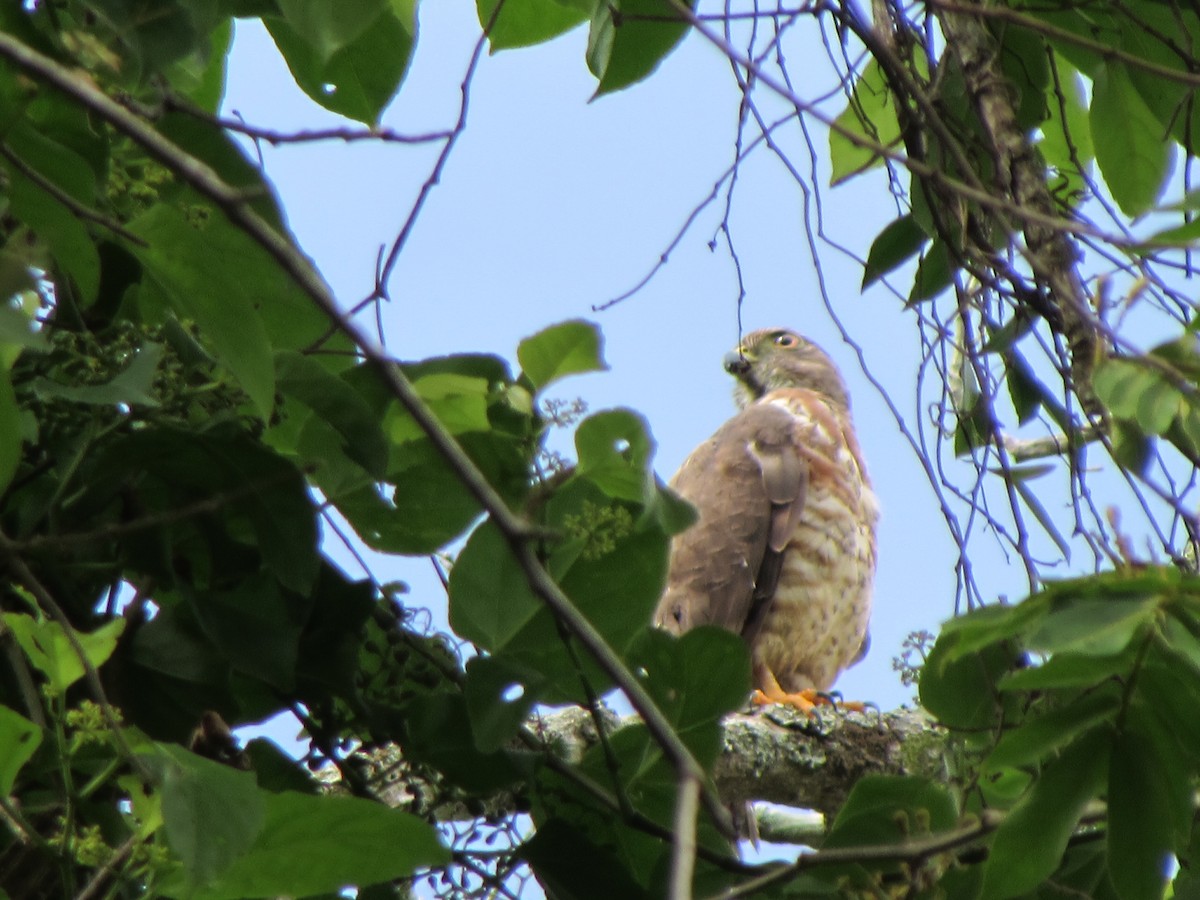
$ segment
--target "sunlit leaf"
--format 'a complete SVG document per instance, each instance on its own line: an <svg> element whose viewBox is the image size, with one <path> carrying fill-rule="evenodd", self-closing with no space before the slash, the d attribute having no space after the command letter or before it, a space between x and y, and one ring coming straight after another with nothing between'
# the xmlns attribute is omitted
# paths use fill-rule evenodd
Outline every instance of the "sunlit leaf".
<svg viewBox="0 0 1200 900"><path fill-rule="evenodd" d="M48 620L39 621L24 613L2 613L4 622L33 666L46 676L53 691L60 696L69 687L85 675L85 667L75 646L60 623ZM73 631L74 637L88 663L94 668L99 668L111 656L126 625L126 620L117 618L89 633Z"/></svg>
<svg viewBox="0 0 1200 900"><path fill-rule="evenodd" d="M600 332L594 324L580 320L575 320L552 326L522 341L518 347L517 356L523 371L533 385L535 391L540 391L558 379L574 374L604 370Z"/></svg>
<svg viewBox="0 0 1200 900"><path fill-rule="evenodd" d="M1164 129L1135 88L1124 63L1107 59L1095 73L1090 117L1091 131L1097 162L1114 199L1126 214L1137 217L1155 204L1171 168L1172 152L1164 137Z"/></svg>
<svg viewBox="0 0 1200 900"><path fill-rule="evenodd" d="M890 147L900 139L900 129L892 95L883 71L875 60L871 59L864 67L855 84L848 106L837 118L829 133L832 184L836 185L861 171L882 162L882 158L872 145Z"/></svg>
<svg viewBox="0 0 1200 900"><path fill-rule="evenodd" d="M11 794L16 779L22 767L28 762L42 742L42 730L31 721L5 706L0 706L0 794L7 797Z"/></svg>
<svg viewBox="0 0 1200 900"><path fill-rule="evenodd" d="M591 21L587 51L587 65L598 80L597 94L601 95L624 88L649 76L686 35L688 26L670 7L659 0L613 0L609 3L597 4ZM694 0L684 0L690 8L694 6Z"/></svg>
<svg viewBox="0 0 1200 900"><path fill-rule="evenodd" d="M477 13L481 25L486 27L490 24L488 39L493 50L528 46L545 42L589 20L588 12L582 5L566 3L561 0L504 0L501 6L499 0L476 0Z"/></svg>

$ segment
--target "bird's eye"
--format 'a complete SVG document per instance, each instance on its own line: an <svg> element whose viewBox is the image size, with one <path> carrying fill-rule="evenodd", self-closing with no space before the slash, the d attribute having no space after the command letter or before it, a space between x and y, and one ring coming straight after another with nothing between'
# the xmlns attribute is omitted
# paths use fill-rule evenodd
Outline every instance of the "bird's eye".
<svg viewBox="0 0 1200 900"><path fill-rule="evenodd" d="M775 337L775 344L780 347L787 348L796 347L799 343L799 338L795 335L788 333L781 333Z"/></svg>

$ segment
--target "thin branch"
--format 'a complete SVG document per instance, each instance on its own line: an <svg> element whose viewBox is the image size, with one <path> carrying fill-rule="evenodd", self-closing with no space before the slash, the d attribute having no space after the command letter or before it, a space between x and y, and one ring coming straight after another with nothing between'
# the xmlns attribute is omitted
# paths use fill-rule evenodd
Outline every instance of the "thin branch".
<svg viewBox="0 0 1200 900"><path fill-rule="evenodd" d="M143 247L148 246L144 240L128 231L117 221L81 203L35 169L30 166L5 143L0 143L0 153L19 173L71 211L78 218L96 223L131 242Z"/></svg>
<svg viewBox="0 0 1200 900"><path fill-rule="evenodd" d="M0 555L18 582L30 592L43 612L59 625L83 669L85 680L120 750L140 777L149 785L157 781L153 774L133 751L122 732L118 715L108 698L96 668L90 660L65 612L17 552L15 546L4 532L0 530Z"/></svg>
<svg viewBox="0 0 1200 900"><path fill-rule="evenodd" d="M765 889L788 881L801 873L822 866L838 864L898 861L916 865L935 855L973 843L993 832L1004 819L1004 814L993 810L985 810L978 819L954 830L920 839L911 839L892 844L827 849L800 854L796 861L716 895L712 895L708 900L731 900L735 898L751 896Z"/></svg>
<svg viewBox="0 0 1200 900"><path fill-rule="evenodd" d="M273 146L333 140L349 143L368 141L414 145L443 141L450 137L452 132L443 130L413 135L404 134L389 128L360 128L342 127L319 129L305 129L289 132L257 126L247 123L235 109L233 117L213 115L180 97L172 95L164 98L164 107L181 112L204 121L216 127L241 134L256 141L263 141Z"/></svg>
<svg viewBox="0 0 1200 900"><path fill-rule="evenodd" d="M696 836L698 805L701 784L698 779L690 775L682 775L679 780L676 796L673 826L673 840L668 895L669 900L692 900L692 880L696 855Z"/></svg>

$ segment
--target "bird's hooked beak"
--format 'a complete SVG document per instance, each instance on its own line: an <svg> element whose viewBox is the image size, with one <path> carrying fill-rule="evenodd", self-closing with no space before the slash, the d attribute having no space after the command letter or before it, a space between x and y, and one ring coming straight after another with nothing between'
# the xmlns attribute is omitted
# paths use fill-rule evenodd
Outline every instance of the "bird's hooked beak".
<svg viewBox="0 0 1200 900"><path fill-rule="evenodd" d="M751 362L746 356L744 351L739 348L739 350L728 352L724 358L724 367L726 371L740 380L750 372L751 368Z"/></svg>

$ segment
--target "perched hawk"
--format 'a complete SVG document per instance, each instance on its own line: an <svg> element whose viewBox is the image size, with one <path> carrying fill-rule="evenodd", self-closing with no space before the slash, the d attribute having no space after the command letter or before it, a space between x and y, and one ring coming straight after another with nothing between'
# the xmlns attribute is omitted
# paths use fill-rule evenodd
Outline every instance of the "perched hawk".
<svg viewBox="0 0 1200 900"><path fill-rule="evenodd" d="M742 634L752 651L756 703L781 702L809 711L842 671L865 655L876 551L875 532L878 508L853 430L846 387L832 361L820 348L790 330L772 329L752 332L725 361L725 368L738 379L735 394L740 411L688 457L670 485L699 511L699 521L673 540L667 589L655 613L656 624L677 634L708 623Z"/></svg>

